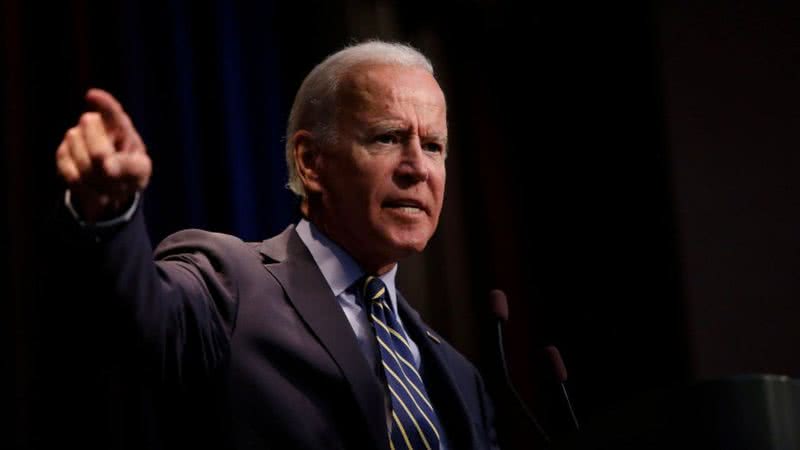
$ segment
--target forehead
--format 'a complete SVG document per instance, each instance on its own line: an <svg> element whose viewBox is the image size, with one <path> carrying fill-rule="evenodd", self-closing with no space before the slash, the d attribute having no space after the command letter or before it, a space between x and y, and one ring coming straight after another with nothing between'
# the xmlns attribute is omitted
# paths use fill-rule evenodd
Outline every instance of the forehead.
<svg viewBox="0 0 800 450"><path fill-rule="evenodd" d="M362 64L353 67L343 75L340 81L338 92L340 106L352 113L366 112L375 113L383 112L390 113L396 106L410 106L418 110L417 114L426 111L439 115L446 115L446 102L442 91L434 77L426 69L416 67L380 64Z"/></svg>

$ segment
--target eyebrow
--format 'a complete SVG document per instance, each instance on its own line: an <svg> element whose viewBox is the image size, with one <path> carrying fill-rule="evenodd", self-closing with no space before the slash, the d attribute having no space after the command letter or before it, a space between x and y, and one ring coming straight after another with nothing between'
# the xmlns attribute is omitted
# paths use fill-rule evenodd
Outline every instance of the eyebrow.
<svg viewBox="0 0 800 450"><path fill-rule="evenodd" d="M409 127L403 120L393 119L380 120L366 125L369 132L384 131L399 131L405 134L409 134ZM424 138L445 142L447 142L447 134L435 133L427 133Z"/></svg>
<svg viewBox="0 0 800 450"><path fill-rule="evenodd" d="M445 144L448 142L448 138L447 134L442 135L442 134L435 133L431 133L426 136L428 139L432 139L440 142Z"/></svg>

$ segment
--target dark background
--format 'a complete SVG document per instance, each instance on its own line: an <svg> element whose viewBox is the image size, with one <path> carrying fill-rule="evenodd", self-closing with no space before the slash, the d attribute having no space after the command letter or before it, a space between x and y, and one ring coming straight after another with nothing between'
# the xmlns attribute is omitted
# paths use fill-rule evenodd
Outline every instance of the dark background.
<svg viewBox="0 0 800 450"><path fill-rule="evenodd" d="M800 153L800 4L793 1L662 1L583 2L446 1L192 2L89 1L41 2L2 0L0 12L0 144L2 283L3 408L11 411L0 435L0 448L40 448L77 442L84 448L134 448L159 426L148 388L142 386L102 300L91 295L91 274L75 273L79 256L57 245L55 212L64 192L54 169L54 152L62 136L84 109L83 94L91 85L108 89L122 101L144 138L154 162L154 175L144 202L153 241L185 227L200 227L260 240L279 231L296 218L295 201L284 187L283 130L294 92L313 65L347 43L371 37L410 42L432 58L450 106L451 147L446 204L440 227L425 254L401 263L401 287L430 323L484 370L505 425L517 420L499 384L487 291L499 287L508 293L511 315L505 338L512 379L554 435L561 421L544 394L556 388L540 362L542 346L557 344L569 370L568 385L579 419L588 424L615 406L653 391L744 372L799 376L800 308ZM502 428L504 444L524 442L524 431Z"/></svg>

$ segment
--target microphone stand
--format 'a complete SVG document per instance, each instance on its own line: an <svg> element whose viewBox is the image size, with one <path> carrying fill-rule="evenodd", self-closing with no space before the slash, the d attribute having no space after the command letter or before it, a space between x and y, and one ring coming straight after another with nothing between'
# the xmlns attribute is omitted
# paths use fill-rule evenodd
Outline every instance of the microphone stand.
<svg viewBox="0 0 800 450"><path fill-rule="evenodd" d="M533 414L526 405L512 383L509 372L507 367L503 343L502 320L497 320L497 336L500 361L506 386L510 390L518 405L526 417L533 425L536 431L548 447L552 443L549 437Z"/></svg>

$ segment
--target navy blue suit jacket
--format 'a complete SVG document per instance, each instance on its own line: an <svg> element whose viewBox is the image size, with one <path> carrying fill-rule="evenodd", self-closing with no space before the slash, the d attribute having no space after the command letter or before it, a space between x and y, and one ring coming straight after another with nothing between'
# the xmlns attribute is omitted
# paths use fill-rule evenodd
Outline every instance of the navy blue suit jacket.
<svg viewBox="0 0 800 450"><path fill-rule="evenodd" d="M292 227L261 243L246 243L233 236L190 229L173 234L157 246L154 260L141 209L131 221L96 244L98 266L125 315L133 320L138 340L161 383L178 392L187 407L183 413L192 419L174 421L191 425L173 433L173 438L209 447L243 449L389 449L382 383L363 356L350 325L309 252ZM477 369L429 327L399 294L398 305L405 327L420 349L423 375L452 450L496 448L493 410Z"/></svg>

